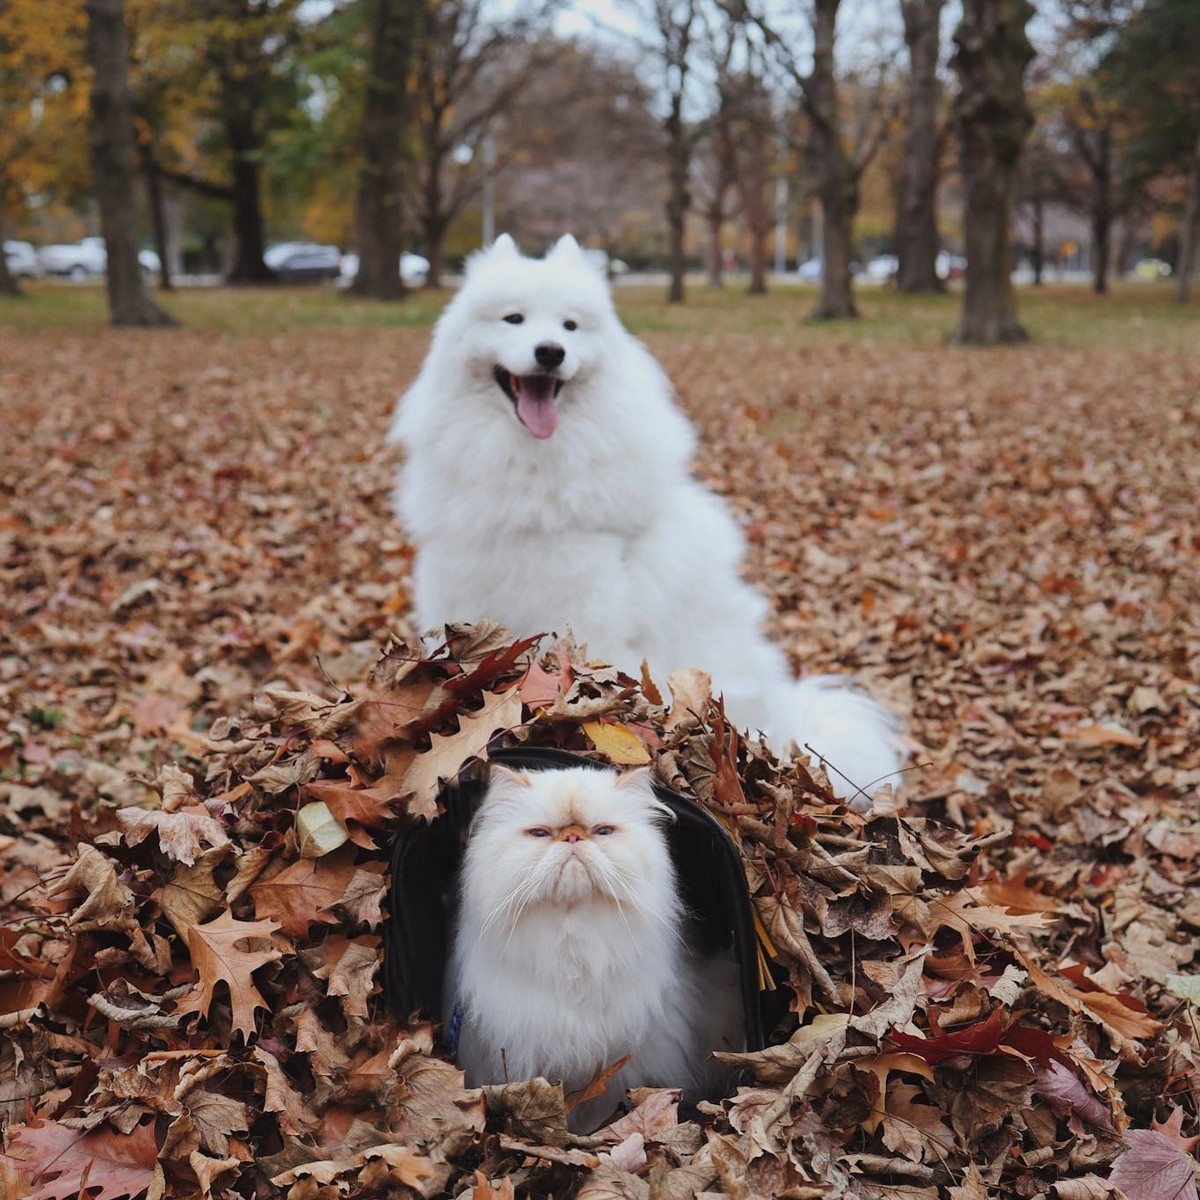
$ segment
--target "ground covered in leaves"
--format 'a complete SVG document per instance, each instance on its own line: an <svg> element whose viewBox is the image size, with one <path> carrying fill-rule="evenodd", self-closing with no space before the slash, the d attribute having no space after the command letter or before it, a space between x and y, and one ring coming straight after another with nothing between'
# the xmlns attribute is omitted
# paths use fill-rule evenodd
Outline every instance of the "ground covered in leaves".
<svg viewBox="0 0 1200 1200"><path fill-rule="evenodd" d="M424 660L406 637L408 549L387 508L396 459L381 441L392 402L425 350L422 329L312 330L263 336L0 331L0 713L0 1193L20 1197L512 1196L1083 1197L1195 1196L1200 914L1200 356L1138 344L967 352L937 347L720 332L648 336L705 436L698 472L733 501L749 535L752 575L776 600L775 630L800 669L854 671L908 715L914 765L897 796L864 818L845 810L814 779L727 731L697 679L634 681L559 650L540 657L492 630L453 631L445 650ZM433 813L438 781L498 740L563 746L619 762L653 761L661 778L719 814L741 845L765 948L795 999L779 1045L745 1058L746 1084L734 1098L682 1116L670 1091L635 1095L631 1112L592 1140L566 1134L562 1091L547 1083L471 1092L441 1053L437 1027L392 1020L378 997L387 833L399 821Z"/></svg>

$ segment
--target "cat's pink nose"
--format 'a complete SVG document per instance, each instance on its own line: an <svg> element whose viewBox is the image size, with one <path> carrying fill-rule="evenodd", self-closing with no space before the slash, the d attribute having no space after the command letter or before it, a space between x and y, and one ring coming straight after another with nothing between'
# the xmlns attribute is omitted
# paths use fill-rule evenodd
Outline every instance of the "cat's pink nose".
<svg viewBox="0 0 1200 1200"><path fill-rule="evenodd" d="M575 843L582 840L582 836L580 833L572 831L564 835L564 840L569 843Z"/></svg>
<svg viewBox="0 0 1200 1200"><path fill-rule="evenodd" d="M581 826L577 824L571 824L560 829L558 836L559 840L572 844L586 839L587 831Z"/></svg>

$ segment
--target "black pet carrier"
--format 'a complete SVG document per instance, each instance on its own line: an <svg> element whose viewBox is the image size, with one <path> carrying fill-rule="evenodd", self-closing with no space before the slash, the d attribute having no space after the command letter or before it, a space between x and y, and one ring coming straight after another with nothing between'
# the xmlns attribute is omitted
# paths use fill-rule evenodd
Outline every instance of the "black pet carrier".
<svg viewBox="0 0 1200 1200"><path fill-rule="evenodd" d="M389 1009L402 1018L418 1012L440 1020L456 881L470 823L487 787L486 769L468 772L445 786L441 798L445 813L430 823L409 823L399 830L393 844L387 918L384 941L384 986ZM655 783L656 796L675 814L667 833L682 896L694 923L688 933L705 953L732 952L739 965L747 1050L762 1049L766 1038L766 1013L774 1014L783 998L770 980L770 968L761 955L740 855L721 822L699 805ZM606 764L558 749L517 747L490 751L490 761L520 770L584 767L610 769Z"/></svg>

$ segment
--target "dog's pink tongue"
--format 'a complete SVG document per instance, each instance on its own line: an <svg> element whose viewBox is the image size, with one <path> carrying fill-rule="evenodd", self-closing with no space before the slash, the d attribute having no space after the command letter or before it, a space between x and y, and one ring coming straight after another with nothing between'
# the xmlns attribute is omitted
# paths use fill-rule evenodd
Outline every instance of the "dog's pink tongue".
<svg viewBox="0 0 1200 1200"><path fill-rule="evenodd" d="M513 384L517 399L516 411L519 419L535 438L546 439L554 433L558 422L558 414L555 404L555 379L544 374L513 378Z"/></svg>

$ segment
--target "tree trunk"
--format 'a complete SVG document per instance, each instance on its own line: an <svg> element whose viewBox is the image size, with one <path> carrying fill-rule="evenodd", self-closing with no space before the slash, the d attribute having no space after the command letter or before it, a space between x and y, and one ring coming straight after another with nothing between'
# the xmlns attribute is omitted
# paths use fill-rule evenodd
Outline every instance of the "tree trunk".
<svg viewBox="0 0 1200 1200"><path fill-rule="evenodd" d="M421 223L425 253L430 263L427 279L429 287L441 288L444 257L444 242L447 225L443 215L440 162L435 161L427 164L427 172L424 191L424 211Z"/></svg>
<svg viewBox="0 0 1200 1200"><path fill-rule="evenodd" d="M684 244L686 217L691 199L688 187L689 151L682 113L682 94L676 93L671 98L671 108L665 123L667 137L669 190L666 205L668 228L668 257L670 278L667 299L669 303L682 303L685 298L684 278L685 272L685 255Z"/></svg>
<svg viewBox="0 0 1200 1200"><path fill-rule="evenodd" d="M898 264L897 285L900 291L915 293L943 292L944 285L937 273L938 237L936 207L940 140L938 122L940 88L937 76L940 14L946 0L901 0L906 40L910 58L908 130L904 153L896 232Z"/></svg>
<svg viewBox="0 0 1200 1200"><path fill-rule="evenodd" d="M1092 246L1092 289L1095 294L1106 294L1108 290L1108 277L1111 249L1111 234L1113 219L1112 170L1112 128L1110 122L1097 131L1096 151L1093 167L1093 198L1091 218Z"/></svg>
<svg viewBox="0 0 1200 1200"><path fill-rule="evenodd" d="M1034 54L1024 27L1035 11L1028 0L964 0L962 20L954 39L958 47L952 63L961 83L954 107L965 192L964 223L967 263L965 292L961 324L953 339L959 344L982 345L1022 341L1028 336L1018 322L1011 276L1010 226L1015 169L1034 118L1024 92L1024 69Z"/></svg>
<svg viewBox="0 0 1200 1200"><path fill-rule="evenodd" d="M11 297L21 297L23 293L17 281L10 273L8 269L6 257L3 252L3 242L6 236L5 221L3 212L0 208L0 296Z"/></svg>
<svg viewBox="0 0 1200 1200"><path fill-rule="evenodd" d="M743 109L740 121L740 134L736 137L733 148L733 161L745 227L748 237L748 259L749 277L747 293L751 295L765 295L767 291L768 242L774 225L774 215L768 200L771 162L770 146L771 142L770 113L764 92L758 93L759 85L750 77L745 78Z"/></svg>
<svg viewBox="0 0 1200 1200"><path fill-rule="evenodd" d="M749 279L747 287L747 295L766 295L768 290L766 281L767 263L767 243L770 231L769 226L766 230L753 222L749 227Z"/></svg>
<svg viewBox="0 0 1200 1200"><path fill-rule="evenodd" d="M138 261L134 203L135 148L132 101L128 81L128 46L122 0L87 0L89 58L93 73L89 137L94 191L100 214L100 225L107 249L106 281L111 323L115 326L171 326L175 322L154 303L147 292Z"/></svg>
<svg viewBox="0 0 1200 1200"><path fill-rule="evenodd" d="M1184 305L1189 301L1191 280L1197 265L1198 244L1200 240L1200 131L1193 149L1187 182L1187 189L1175 286L1175 301Z"/></svg>
<svg viewBox="0 0 1200 1200"><path fill-rule="evenodd" d="M1044 203L1044 199L1039 193L1032 202L1032 233L1033 241L1031 252L1034 285L1039 287L1043 285L1043 279L1045 264Z"/></svg>
<svg viewBox="0 0 1200 1200"><path fill-rule="evenodd" d="M715 200L707 212L706 217L708 228L708 282L710 287L717 289L724 288L724 269L722 239L722 231L724 223L723 203L719 200Z"/></svg>
<svg viewBox="0 0 1200 1200"><path fill-rule="evenodd" d="M170 268L168 239L167 235L162 186L162 180L152 151L147 148L143 154L143 169L146 183L147 201L153 225L156 251L160 261L159 275L161 288L166 291L173 290Z"/></svg>
<svg viewBox="0 0 1200 1200"><path fill-rule="evenodd" d="M406 85L414 48L416 23L413 0L372 0L370 11L371 29L371 54L361 136L363 163L359 173L356 224L360 268L351 290L354 295L384 301L401 299L407 293L398 269L401 252L402 148L407 122L408 89Z"/></svg>
<svg viewBox="0 0 1200 1200"><path fill-rule="evenodd" d="M813 66L805 92L805 103L812 125L812 140L817 176L816 191L822 207L822 270L820 299L813 315L815 319L856 318L858 314L855 304L850 270L853 220L858 208L858 190L856 174L843 146L838 121L838 99L834 55L836 21L840 0L815 0Z"/></svg>
<svg viewBox="0 0 1200 1200"><path fill-rule="evenodd" d="M232 283L265 284L275 282L276 274L264 263L265 238L261 199L261 167L262 139L254 110L237 102L226 114L226 133L232 153L232 184L233 222L235 239L234 260L227 280Z"/></svg>

